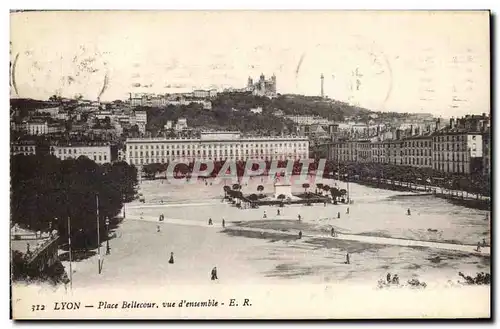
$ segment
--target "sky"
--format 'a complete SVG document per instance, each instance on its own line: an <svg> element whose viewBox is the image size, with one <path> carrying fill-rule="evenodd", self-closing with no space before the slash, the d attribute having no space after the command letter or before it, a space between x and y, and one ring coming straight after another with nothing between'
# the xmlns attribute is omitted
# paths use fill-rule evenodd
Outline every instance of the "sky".
<svg viewBox="0 0 500 329"><path fill-rule="evenodd" d="M12 75L11 96L45 99L55 94L70 98L80 93L84 98L106 101L128 98L128 93L143 92L158 93L181 92L207 88L244 88L250 75L255 80L263 73L267 77L276 74L278 92L320 96L320 75L324 74L324 92L328 97L378 111L421 112L447 117L476 113L490 113L490 79L489 12L446 12L294 11L241 12L165 11L113 11L99 12L81 11L77 12L35 12L11 14L11 63L15 63Z"/></svg>

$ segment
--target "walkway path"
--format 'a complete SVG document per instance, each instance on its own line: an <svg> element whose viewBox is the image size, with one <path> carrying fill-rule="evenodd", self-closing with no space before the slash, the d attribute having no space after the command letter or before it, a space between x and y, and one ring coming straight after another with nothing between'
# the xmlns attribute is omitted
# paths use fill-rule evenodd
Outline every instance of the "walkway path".
<svg viewBox="0 0 500 329"><path fill-rule="evenodd" d="M477 254L480 255L490 256L490 247L482 247L480 252L476 252L476 246L470 245L446 243L398 238L392 238L362 235L337 233L337 237L332 237L328 235L320 234L303 234L303 237L327 238L376 244L391 245L407 247L422 247L447 250L451 250ZM137 220L155 222L159 224L163 223L167 223L183 225L204 226L213 228L222 229L220 222L215 222L211 225L197 221L182 219L165 218L164 222L159 222L157 218L127 218L127 220ZM226 230L241 231L250 231L266 233L276 233L294 236L298 234L297 229L293 232L270 229L243 227L236 226L227 221L226 222Z"/></svg>

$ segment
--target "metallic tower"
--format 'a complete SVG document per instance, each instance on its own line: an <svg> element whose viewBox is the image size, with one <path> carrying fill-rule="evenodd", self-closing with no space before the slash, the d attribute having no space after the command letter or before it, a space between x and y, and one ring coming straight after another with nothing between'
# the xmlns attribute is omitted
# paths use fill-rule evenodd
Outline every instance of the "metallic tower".
<svg viewBox="0 0 500 329"><path fill-rule="evenodd" d="M324 98L324 76L325 75L321 74L321 98Z"/></svg>

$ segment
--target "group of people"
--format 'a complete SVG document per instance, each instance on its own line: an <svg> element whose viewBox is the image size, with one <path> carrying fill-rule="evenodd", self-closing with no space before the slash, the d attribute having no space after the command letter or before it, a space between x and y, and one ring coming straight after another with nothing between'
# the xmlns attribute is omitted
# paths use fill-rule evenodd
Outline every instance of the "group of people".
<svg viewBox="0 0 500 329"><path fill-rule="evenodd" d="M208 224L210 226L214 225L213 224L213 220L210 218L209 217ZM225 220L226 219L222 218L222 227L225 227Z"/></svg>
<svg viewBox="0 0 500 329"><path fill-rule="evenodd" d="M399 279L398 274L395 274L392 278L391 280L391 273L388 273L386 277L387 283L388 284L392 284L399 285Z"/></svg>
<svg viewBox="0 0 500 329"><path fill-rule="evenodd" d="M487 244L485 239L483 237L482 243L478 242L477 245L476 249L474 249L478 252L482 251L481 250L481 247L487 247Z"/></svg>
<svg viewBox="0 0 500 329"><path fill-rule="evenodd" d="M218 268L214 267L211 272L211 280L214 281L214 280L218 280L217 271L217 269ZM174 264L174 254L175 253L171 252L170 258L168 262L170 264Z"/></svg>

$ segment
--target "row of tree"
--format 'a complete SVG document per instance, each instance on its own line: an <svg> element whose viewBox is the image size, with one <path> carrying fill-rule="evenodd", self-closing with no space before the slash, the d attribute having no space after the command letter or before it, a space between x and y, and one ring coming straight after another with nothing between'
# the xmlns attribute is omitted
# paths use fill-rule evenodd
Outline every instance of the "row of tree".
<svg viewBox="0 0 500 329"><path fill-rule="evenodd" d="M338 163L331 161L326 161L323 173L323 178L334 178L342 180L358 181L369 180L387 180L396 182L406 182L411 189L412 184L426 185L449 189L453 189L465 191L469 193L485 195L490 195L491 190L490 181L490 177L477 172L471 175L467 175L454 173L446 173L430 168L421 168L384 163L362 163L358 162L344 163ZM143 166L144 175L148 178L153 178L158 174L166 172L169 164L154 163ZM193 171L194 163L177 165L174 169L174 174L185 176ZM213 177L218 176L226 161L214 161L214 168L210 174ZM246 161L237 161L235 162L238 177L244 176L246 167ZM294 161L291 174L296 175L301 174L303 164L298 161ZM319 166L319 161L315 161L309 165L308 172L314 172ZM277 167L281 168L286 168L288 162L286 161L278 161ZM264 172L266 175L271 167L271 161L265 161L266 168ZM254 164L251 170L258 170L258 165ZM206 170L206 164L201 164L201 170Z"/></svg>
<svg viewBox="0 0 500 329"><path fill-rule="evenodd" d="M62 160L50 155L16 155L11 158L11 209L12 223L36 231L45 231L57 229L62 237L61 242L67 241L68 227L68 217L71 221L71 228L72 242L75 248L91 248L97 245L96 231L97 227L97 197L99 201L99 209L101 232L105 232L105 218L110 218L110 230L118 223L114 219L122 208L124 203L133 199L135 195L135 187L137 183L137 169L124 162L100 165L83 156L76 159Z"/></svg>
<svg viewBox="0 0 500 329"><path fill-rule="evenodd" d="M169 163L154 163L145 165L141 168L145 177L152 180L158 174L166 173ZM189 164L177 164L173 171L174 175L187 175L193 172L194 166L194 162L190 162ZM213 161L214 168L208 176L215 177L220 174L226 161ZM234 165L236 168L237 176L240 177L244 175L246 168L246 161L235 161ZM291 174L296 175L300 174L302 169L302 164L298 161L294 161ZM287 164L287 160L281 160L276 163L279 168L286 168ZM273 162L269 161L264 161L266 167L264 173L268 173ZM319 163L312 163L308 166L310 170L315 170ZM209 167L203 162L200 167L200 171L205 171ZM252 164L252 170L255 171L259 169L259 164Z"/></svg>
<svg viewBox="0 0 500 329"><path fill-rule="evenodd" d="M334 174L333 177L338 177L343 180L349 179L350 180L388 180L394 182L405 182L410 189L414 184L425 185L454 190L459 190L478 195L490 195L491 189L491 184L490 177L479 172L468 175L456 173L448 173L439 171L432 168L422 168L383 163L362 163L356 162L337 164L328 161L325 167L325 172Z"/></svg>

